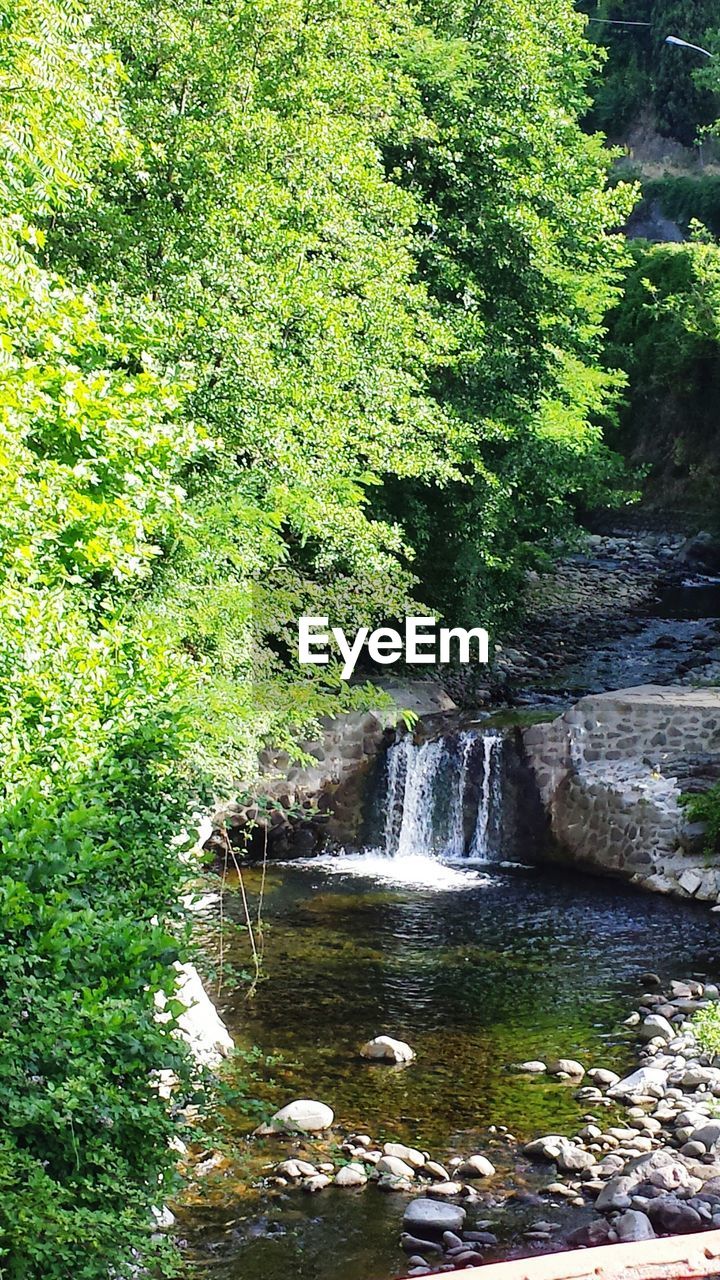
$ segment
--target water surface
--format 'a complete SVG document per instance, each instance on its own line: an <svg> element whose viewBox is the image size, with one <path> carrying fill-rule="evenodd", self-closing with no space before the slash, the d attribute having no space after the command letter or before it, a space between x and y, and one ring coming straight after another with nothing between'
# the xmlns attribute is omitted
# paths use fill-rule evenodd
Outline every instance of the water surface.
<svg viewBox="0 0 720 1280"><path fill-rule="evenodd" d="M256 1045L279 1061L265 1072L256 1089L271 1110L296 1097L315 1097L333 1106L339 1133L360 1129L380 1140L410 1141L444 1161L456 1153L484 1150L499 1169L480 1212L502 1239L498 1256L531 1250L520 1234L529 1220L568 1217L562 1208L503 1202L507 1187L534 1190L551 1175L530 1170L514 1145L489 1127L507 1126L519 1142L546 1132L576 1133L587 1107L574 1100L574 1087L508 1072L510 1062L564 1055L622 1071L633 1064L633 1044L621 1023L644 989L644 975L651 970L663 978L720 974L720 940L715 917L705 907L641 893L619 883L546 870L502 871L492 866L440 876L429 859L403 882L394 882L392 861L379 881L377 860L271 866L266 887L266 978L251 1001L227 991L220 999L222 1011L239 1046ZM196 1260L224 1280L332 1280L382 1280L404 1273L397 1235L406 1198L370 1187L358 1193L331 1190L313 1198L297 1192L251 1194L227 1178L186 1221ZM356 1056L359 1045L380 1032L407 1040L418 1054L415 1062L399 1070L365 1063ZM281 1159L293 1148L293 1141L272 1140L248 1144L255 1165ZM245 874L252 907L260 873L253 869ZM228 894L224 909L239 917L239 899ZM235 1125L240 1139L250 1123L239 1114ZM246 964L242 941L234 958Z"/></svg>

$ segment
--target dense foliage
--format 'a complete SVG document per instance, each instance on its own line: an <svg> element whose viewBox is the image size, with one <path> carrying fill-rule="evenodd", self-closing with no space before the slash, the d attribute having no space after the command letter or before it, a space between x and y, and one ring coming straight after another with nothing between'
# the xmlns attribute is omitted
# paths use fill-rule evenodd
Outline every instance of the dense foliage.
<svg viewBox="0 0 720 1280"><path fill-rule="evenodd" d="M573 503L603 487L610 465L597 429L617 383L597 362L603 312L613 295L621 251L610 231L628 204L623 191L605 192L606 157L578 126L593 56L569 0L489 0L483 7L372 0L99 1L87 15L75 0L3 0L0 60L0 645L3 787L0 811L0 1273L8 1280L92 1280L129 1273L133 1246L148 1251L149 1205L161 1202L171 1179L173 1114L155 1091L152 1072L170 1066L189 1079L171 1025L153 1020L153 992L173 987L173 962L185 949L177 846L171 842L207 783L226 787L249 774L260 741L291 742L316 715L367 698L326 669L313 681L293 667L294 621L300 613L326 613L344 627L402 614L413 591L457 619L480 608L498 616L521 569L571 527Z"/></svg>
<svg viewBox="0 0 720 1280"><path fill-rule="evenodd" d="M720 410L720 248L705 235L698 240L682 244L649 244L639 241L632 244L633 263L627 274L622 300L609 318L608 362L627 371L629 387L621 416L623 446L634 459L650 466L646 496L665 507L700 510L704 523L714 522L718 480L718 414Z"/></svg>
<svg viewBox="0 0 720 1280"><path fill-rule="evenodd" d="M713 31L717 31L717 8L715 0L604 0L592 4L581 0L580 7L592 16L590 35L609 50L609 62L604 74L595 82L591 120L594 126L606 130L611 138L623 137L630 125L645 124L657 128L660 133L690 147L697 139L700 129L716 121L720 100L716 88L696 75L702 64L702 55L667 45L666 36L673 35L702 47L714 46Z"/></svg>
<svg viewBox="0 0 720 1280"><path fill-rule="evenodd" d="M131 585L146 576L157 551L153 540L180 498L175 478L201 444L194 430L176 413L182 388L156 366L163 328L150 306L131 310L119 299L72 285L37 263L43 234L29 219L52 216L82 185L97 151L112 159L123 145L123 129L111 106L116 67L89 37L83 17L51 4L16 7L3 44L0 210L0 531L0 632L2 791L0 810L0 1274L9 1279L107 1276L110 1261L120 1270L149 1228L148 1209L173 1171L168 1142L175 1126L153 1083L152 1072L167 1066L188 1077L172 1028L154 1021L153 991L172 988L171 968L184 932L178 909L180 873L170 839L188 812L183 763L192 737L179 693L182 665L168 661L148 637L123 625L121 609Z"/></svg>

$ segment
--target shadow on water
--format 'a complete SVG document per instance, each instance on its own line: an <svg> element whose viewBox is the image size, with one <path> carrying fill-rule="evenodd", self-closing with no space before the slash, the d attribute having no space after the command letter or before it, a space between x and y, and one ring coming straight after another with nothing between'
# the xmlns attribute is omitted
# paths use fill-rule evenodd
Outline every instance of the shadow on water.
<svg viewBox="0 0 720 1280"><path fill-rule="evenodd" d="M221 1009L239 1046L255 1045L282 1060L259 1089L270 1108L298 1097L317 1097L334 1107L339 1131L364 1130L377 1139L409 1140L442 1160L476 1149L488 1152L505 1184L520 1186L533 1179L506 1140L488 1135L488 1127L506 1125L521 1142L544 1131L577 1132L583 1110L570 1086L508 1073L509 1062L562 1055L623 1070L632 1063L632 1045L621 1021L643 991L643 974L653 970L663 978L720 973L720 943L715 920L704 907L667 901L606 880L543 871L503 872L488 864L481 875L456 876L443 888L384 883L364 874L361 861L271 868L265 909L267 978L251 1002L232 995ZM210 1197L187 1223L200 1260L214 1260L212 1274L246 1280L299 1276L330 1280L341 1272L345 1280L382 1280L403 1270L397 1240L404 1198L370 1189L357 1193L331 1190L316 1198L293 1193L229 1202L225 1191L221 1213ZM410 1041L418 1056L414 1064L399 1070L366 1064L356 1056L360 1043L382 1032ZM498 1228L506 1256L520 1226L511 1216ZM264 1145L264 1163L283 1158L288 1148L275 1140ZM240 1225L220 1230L220 1222L235 1217ZM231 895L225 910L236 913L239 905ZM247 1120L238 1118L238 1134L247 1130Z"/></svg>

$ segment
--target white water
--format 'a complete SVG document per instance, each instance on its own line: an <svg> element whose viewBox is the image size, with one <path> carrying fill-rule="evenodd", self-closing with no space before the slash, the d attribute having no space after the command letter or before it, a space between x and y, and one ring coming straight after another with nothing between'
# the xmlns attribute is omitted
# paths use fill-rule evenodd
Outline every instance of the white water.
<svg viewBox="0 0 720 1280"><path fill-rule="evenodd" d="M291 866L305 865L310 869L320 867L337 875L355 877L366 877L383 884L398 885L418 889L468 889L491 883L491 877L475 869L467 870L456 865L449 865L438 858L420 854L389 858L380 848L360 853L335 856L329 855L294 861Z"/></svg>
<svg viewBox="0 0 720 1280"><path fill-rule="evenodd" d="M390 748L388 758L384 832L385 855L395 860L421 857L455 861L469 857L476 862L497 861L500 857L500 837L502 794L502 737L493 733L466 732L459 735L416 745L408 734Z"/></svg>
<svg viewBox="0 0 720 1280"><path fill-rule="evenodd" d="M381 847L371 848L360 853L311 859L311 864L342 875L367 877L386 883L433 889L469 887L491 883L490 877L473 868L501 864L502 789L502 737L496 733L467 732L415 745L411 734L404 735L388 751Z"/></svg>
<svg viewBox="0 0 720 1280"><path fill-rule="evenodd" d="M494 853L492 824L494 819L499 826L501 814L502 792L501 754L502 748L502 737L485 734L483 738L483 764L481 797L478 804L476 824L470 849L470 856L480 861L491 861Z"/></svg>

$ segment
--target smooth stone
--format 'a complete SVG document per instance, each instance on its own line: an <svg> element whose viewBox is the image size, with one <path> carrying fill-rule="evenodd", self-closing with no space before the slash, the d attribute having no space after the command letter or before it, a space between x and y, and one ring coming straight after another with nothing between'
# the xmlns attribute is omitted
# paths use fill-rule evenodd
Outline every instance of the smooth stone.
<svg viewBox="0 0 720 1280"><path fill-rule="evenodd" d="M618 1074L607 1069L601 1068L592 1068L587 1072L587 1076L592 1083L604 1088L608 1088L617 1083L620 1078Z"/></svg>
<svg viewBox="0 0 720 1280"><path fill-rule="evenodd" d="M337 1187L351 1188L364 1186L367 1182L367 1176L362 1166L355 1164L349 1164L339 1170L335 1176L334 1183Z"/></svg>
<svg viewBox="0 0 720 1280"><path fill-rule="evenodd" d="M319 1192L323 1190L331 1184L331 1178L325 1174L316 1174L316 1175L303 1181L302 1187L303 1191L311 1194Z"/></svg>
<svg viewBox="0 0 720 1280"><path fill-rule="evenodd" d="M645 1019L638 1029L638 1036L640 1040L649 1041L659 1037L665 1042L669 1042L675 1038L675 1030L666 1018L658 1014L652 1014Z"/></svg>
<svg viewBox="0 0 720 1280"><path fill-rule="evenodd" d="M551 1075L564 1075L570 1078L579 1079L583 1078L585 1074L585 1069L580 1063L575 1060L561 1058L548 1063L547 1069Z"/></svg>
<svg viewBox="0 0 720 1280"><path fill-rule="evenodd" d="M401 1236L401 1246L404 1251L411 1254L416 1254L434 1253L441 1254L443 1251L442 1247L438 1242L424 1239L413 1235L412 1233L403 1233Z"/></svg>
<svg viewBox="0 0 720 1280"><path fill-rule="evenodd" d="M440 1181L450 1181L450 1176L447 1170L440 1164L434 1161L428 1160L423 1167L423 1172Z"/></svg>
<svg viewBox="0 0 720 1280"><path fill-rule="evenodd" d="M627 1209L615 1224L618 1238L621 1242L632 1242L655 1238L655 1232L651 1220L644 1212L634 1209Z"/></svg>
<svg viewBox="0 0 720 1280"><path fill-rule="evenodd" d="M629 1207L632 1193L638 1181L630 1176L616 1175L609 1180L595 1202L596 1211L602 1212L609 1209L624 1209Z"/></svg>
<svg viewBox="0 0 720 1280"><path fill-rule="evenodd" d="M702 1143L705 1148L709 1151L713 1151L720 1141L720 1120L711 1120L697 1128L692 1132L691 1139L693 1142Z"/></svg>
<svg viewBox="0 0 720 1280"><path fill-rule="evenodd" d="M523 1148L524 1153L532 1159L555 1161L561 1149L566 1146L570 1145L568 1138L561 1135L550 1134L527 1143Z"/></svg>
<svg viewBox="0 0 720 1280"><path fill-rule="evenodd" d="M539 1060L530 1060L522 1063L512 1064L510 1069L516 1073L541 1074L547 1072L547 1065L543 1062Z"/></svg>
<svg viewBox="0 0 720 1280"><path fill-rule="evenodd" d="M295 1160L287 1160L275 1166L274 1173L277 1175L294 1181L300 1179L304 1174L299 1162ZM315 1168L311 1166L311 1175L316 1172Z"/></svg>
<svg viewBox="0 0 720 1280"><path fill-rule="evenodd" d="M394 1157L402 1161L407 1165L414 1169L422 1168L426 1164L426 1159L423 1153L418 1150L399 1143L389 1142L384 1144L383 1149L383 1155L387 1157Z"/></svg>
<svg viewBox="0 0 720 1280"><path fill-rule="evenodd" d="M596 1163L594 1154L579 1147L569 1145L560 1149L556 1161L559 1168L565 1172L579 1172L593 1167Z"/></svg>
<svg viewBox="0 0 720 1280"><path fill-rule="evenodd" d="M386 1174L396 1178L411 1180L415 1177L415 1170L404 1161L396 1157L383 1155L376 1165L376 1169L379 1174Z"/></svg>
<svg viewBox="0 0 720 1280"><path fill-rule="evenodd" d="M491 1177L496 1173L495 1167L487 1158L479 1154L471 1156L467 1159L459 1166L457 1171L460 1177L478 1178Z"/></svg>
<svg viewBox="0 0 720 1280"><path fill-rule="evenodd" d="M460 1206L439 1201L423 1196L412 1201L406 1208L403 1220L404 1227L411 1231L415 1230L437 1232L441 1234L445 1231L461 1232L466 1218L466 1210Z"/></svg>
<svg viewBox="0 0 720 1280"><path fill-rule="evenodd" d="M598 1219L581 1226L570 1232L566 1238L568 1243L572 1246L590 1247L603 1245L608 1243L611 1230L609 1223L604 1219Z"/></svg>
<svg viewBox="0 0 720 1280"><path fill-rule="evenodd" d="M381 1035L372 1039L362 1046L360 1053L362 1057L370 1060L398 1064L412 1061L416 1056L414 1050L406 1043L385 1035Z"/></svg>
<svg viewBox="0 0 720 1280"><path fill-rule="evenodd" d="M255 1134L259 1136L268 1136L279 1133L304 1133L319 1132L330 1128L334 1121L334 1113L330 1107L320 1102L306 1099L299 1099L288 1104L273 1115L269 1121L256 1129Z"/></svg>
<svg viewBox="0 0 720 1280"><path fill-rule="evenodd" d="M697 1210L671 1197L661 1197L651 1201L648 1207L648 1214L653 1224L658 1230L673 1234L680 1234L700 1230L703 1224L703 1220Z"/></svg>
<svg viewBox="0 0 720 1280"><path fill-rule="evenodd" d="M461 1195L464 1189L463 1184L455 1181L441 1181L426 1189L427 1196L437 1199L449 1198Z"/></svg>
<svg viewBox="0 0 720 1280"><path fill-rule="evenodd" d="M666 1071L649 1067L642 1067L619 1081L609 1089L608 1094L609 1098L618 1098L631 1097L636 1093L641 1095L645 1092L661 1097L664 1093L668 1082L668 1077Z"/></svg>
<svg viewBox="0 0 720 1280"><path fill-rule="evenodd" d="M692 1159L697 1159L701 1158L707 1153L707 1149L703 1143L698 1141L690 1140L685 1143L680 1149L680 1153L685 1156Z"/></svg>

